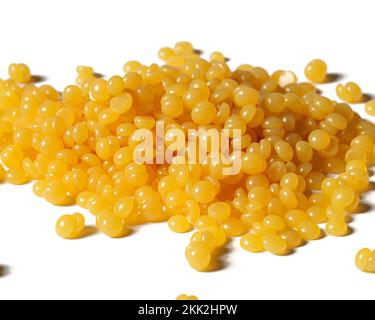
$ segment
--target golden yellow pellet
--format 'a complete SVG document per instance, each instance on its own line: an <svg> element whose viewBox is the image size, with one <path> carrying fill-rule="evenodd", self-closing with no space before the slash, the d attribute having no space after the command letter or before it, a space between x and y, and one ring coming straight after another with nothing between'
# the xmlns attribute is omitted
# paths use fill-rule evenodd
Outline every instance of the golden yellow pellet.
<svg viewBox="0 0 375 320"><path fill-rule="evenodd" d="M324 61L319 59L316 59L309 62L305 69L305 75L307 79L315 83L321 83L325 81L326 80L327 72L327 65Z"/></svg>

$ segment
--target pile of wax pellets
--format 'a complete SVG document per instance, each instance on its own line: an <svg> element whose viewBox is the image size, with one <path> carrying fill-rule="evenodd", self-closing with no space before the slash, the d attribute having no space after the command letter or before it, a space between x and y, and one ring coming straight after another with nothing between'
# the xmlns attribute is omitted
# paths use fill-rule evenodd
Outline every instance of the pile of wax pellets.
<svg viewBox="0 0 375 320"><path fill-rule="evenodd" d="M232 70L222 52L214 52L205 60L189 42L179 42L173 47L164 47L157 53L163 64L145 65L137 61L128 61L120 74L104 79L97 76L91 66L77 66L76 84L67 86L61 93L48 84L36 85L28 66L24 64L10 64L9 79L0 81L0 181L18 185L33 181L33 193L54 205L67 206L76 204L94 215L97 229L112 238L129 236L132 226L150 223L167 222L170 229L177 233L193 232L186 250L186 258L191 267L199 271L209 271L220 250L233 238L239 237L241 247L248 252L269 252L276 255L285 255L306 242L320 239L324 235L347 236L349 216L357 211L362 195L370 187L368 169L375 160L375 125L360 117L348 104L363 101L362 89L354 82L337 85L337 101L322 95L315 85L327 82L327 64L321 60L313 60L305 68L306 82L300 82L292 71L278 70L271 73L261 67L243 63ZM166 136L170 129L178 129L186 134L191 130L226 130L231 151L239 141L240 150L229 157L240 162L237 174L223 174L227 165L220 157L214 157L209 146L204 150L207 160L201 163L190 163L177 158L169 163L138 163L133 154L144 141L139 138L139 128L151 131L152 143L144 152L155 151L156 140L164 137L157 136L156 123L163 121ZM56 231L62 238L73 239L82 237L85 227L85 216L79 212L62 216L56 223ZM356 264L362 271L375 272L375 252L365 248L356 256ZM367 101L365 109L369 115L375 115L375 101ZM172 143L165 139L165 147Z"/></svg>

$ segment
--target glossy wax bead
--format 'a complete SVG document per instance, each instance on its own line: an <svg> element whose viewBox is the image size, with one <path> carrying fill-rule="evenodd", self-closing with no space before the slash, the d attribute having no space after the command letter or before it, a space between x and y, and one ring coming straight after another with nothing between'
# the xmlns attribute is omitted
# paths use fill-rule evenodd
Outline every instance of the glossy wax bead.
<svg viewBox="0 0 375 320"><path fill-rule="evenodd" d="M196 297L197 296L191 295L182 294L180 295L175 299L178 300L187 301L192 300L192 301L196 300L200 300Z"/></svg>
<svg viewBox="0 0 375 320"><path fill-rule="evenodd" d="M345 208L349 206L353 201L355 197L355 193L354 192L350 187L345 186L337 188L335 191L334 190L331 196L331 202L334 207L341 208Z"/></svg>
<svg viewBox="0 0 375 320"><path fill-rule="evenodd" d="M203 204L211 202L214 198L216 194L216 191L214 186L211 182L204 180L198 182L193 186L192 191L192 195L193 199L199 203L203 203Z"/></svg>
<svg viewBox="0 0 375 320"><path fill-rule="evenodd" d="M182 98L174 94L167 94L162 97L161 102L161 109L164 115L169 116L169 117L174 118L181 116L183 112L183 102Z"/></svg>
<svg viewBox="0 0 375 320"><path fill-rule="evenodd" d="M305 75L308 80L315 83L322 83L326 80L327 72L327 65L324 61L319 59L315 59L315 60L310 61L308 65L305 68Z"/></svg>
<svg viewBox="0 0 375 320"><path fill-rule="evenodd" d="M241 247L245 250L251 252L256 253L264 251L263 241L262 236L250 233L248 233L241 238L240 243Z"/></svg>
<svg viewBox="0 0 375 320"><path fill-rule="evenodd" d="M265 250L273 254L278 255L282 255L286 253L287 251L287 246L288 248L287 242L280 237L276 235L270 234L268 234L263 236L262 241L263 246Z"/></svg>
<svg viewBox="0 0 375 320"><path fill-rule="evenodd" d="M211 204L208 208L208 214L216 220L221 221L228 219L231 213L231 208L229 204L224 202L217 202L213 204Z"/></svg>
<svg viewBox="0 0 375 320"><path fill-rule="evenodd" d="M112 238L118 238L123 237L128 234L128 230L126 226L123 222L121 218L112 213L112 212L104 210L105 211L103 211L97 215L96 221L96 225L98 229L108 236Z"/></svg>
<svg viewBox="0 0 375 320"><path fill-rule="evenodd" d="M321 231L319 227L315 222L311 221L304 221L306 222L302 222L298 227L298 230L303 239L308 240L315 240L319 239L321 235Z"/></svg>
<svg viewBox="0 0 375 320"><path fill-rule="evenodd" d="M31 78L31 73L29 67L25 64L22 63L18 64L13 63L9 66L8 71L9 77L16 82L22 83L26 83L30 82Z"/></svg>
<svg viewBox="0 0 375 320"><path fill-rule="evenodd" d="M233 91L233 99L235 104L240 107L243 107L247 105L251 105L255 106L258 102L259 98L259 92L253 88L249 87L245 85L242 85L238 87Z"/></svg>
<svg viewBox="0 0 375 320"><path fill-rule="evenodd" d="M191 227L191 225L185 216L179 215L175 215L168 220L168 225L171 230L177 233L184 233L190 231Z"/></svg>
<svg viewBox="0 0 375 320"><path fill-rule="evenodd" d="M356 83L352 82L348 82L348 83L344 85L342 84L338 84L336 88L336 92L338 97L342 100L346 102L353 103L358 103L362 101L363 94L361 88Z"/></svg>
<svg viewBox="0 0 375 320"><path fill-rule="evenodd" d="M335 236L343 236L347 234L348 229L347 224L346 224L344 219L334 219L336 220L331 220L327 222L326 226L326 230L328 234Z"/></svg>
<svg viewBox="0 0 375 320"><path fill-rule="evenodd" d="M322 150L326 149L329 146L330 142L330 138L329 134L322 130L315 130L311 132L308 138L309 143L312 148L316 150Z"/></svg>
<svg viewBox="0 0 375 320"><path fill-rule="evenodd" d="M375 100L370 100L372 101L368 101L365 106L365 110L368 115L375 116Z"/></svg>
<svg viewBox="0 0 375 320"><path fill-rule="evenodd" d="M373 255L374 252L367 248L363 248L356 254L355 261L357 268L364 272L369 272L368 267L367 269L370 260L374 254ZM375 272L375 270L371 271L374 272Z"/></svg>
<svg viewBox="0 0 375 320"><path fill-rule="evenodd" d="M113 98L111 99L109 104L111 109L112 110L117 113L120 114L127 113L125 112L129 111L132 106L133 102L133 100L132 96L128 93L125 93L121 95Z"/></svg>
<svg viewBox="0 0 375 320"><path fill-rule="evenodd" d="M211 252L209 247L203 243L197 242L198 243L193 243L188 246L186 250L186 257L189 263L192 268L198 271L203 271L207 269L210 264L211 260Z"/></svg>
<svg viewBox="0 0 375 320"><path fill-rule="evenodd" d="M83 215L79 213L74 213L76 214L68 215L64 215L60 217L56 223L56 233L61 237L65 239L72 239L79 238L81 235L85 225L85 220Z"/></svg>

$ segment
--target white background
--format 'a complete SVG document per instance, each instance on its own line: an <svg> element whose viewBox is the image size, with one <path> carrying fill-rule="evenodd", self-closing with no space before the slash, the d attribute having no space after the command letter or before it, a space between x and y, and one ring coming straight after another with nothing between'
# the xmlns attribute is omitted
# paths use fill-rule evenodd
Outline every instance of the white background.
<svg viewBox="0 0 375 320"><path fill-rule="evenodd" d="M0 77L6 77L7 65L12 62L27 62L34 73L47 76L49 82L61 89L75 79L75 65L89 64L106 76L121 72L123 63L131 59L138 59L145 63L157 62L156 53L159 47L173 44L179 40L188 40L206 53L221 49L231 60L230 64L250 63L272 70L281 68L295 70L302 80L304 66L310 59L319 57L327 61L330 71L342 73L346 80L357 80L366 92L375 93L375 53L373 40L375 4L373 0L341 1L298 1L294 0L274 1L165 1L114 1L82 1L2 0L0 7ZM237 241L233 244L233 251L225 257L228 267L214 273L199 273L191 270L184 258L184 251L190 235L178 235L169 231L166 225L143 226L128 238L113 240L99 234L76 241L63 241L54 232L55 221L61 214L74 212L74 208L56 208L31 194L31 185L17 187L2 184L0 190L0 264L9 266L11 272L0 280L0 298L68 298L173 299L180 293L196 294L202 299L318 298L375 298L375 276L362 273L354 267L354 256L361 247L375 247L375 215L373 210L355 217L353 235L345 238L327 238L300 248L296 254L286 257L277 257L266 254L251 254L239 249ZM334 98L334 84L321 86L323 92ZM374 195L369 194L365 199L368 203L374 203ZM362 114L363 105L355 105L355 109Z"/></svg>

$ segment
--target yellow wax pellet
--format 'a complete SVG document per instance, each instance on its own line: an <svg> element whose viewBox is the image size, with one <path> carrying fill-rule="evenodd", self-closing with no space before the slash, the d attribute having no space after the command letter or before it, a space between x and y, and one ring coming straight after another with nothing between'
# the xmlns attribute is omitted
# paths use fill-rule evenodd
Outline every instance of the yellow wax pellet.
<svg viewBox="0 0 375 320"><path fill-rule="evenodd" d="M353 201L355 197L355 195L354 191L350 187L345 186L341 187L340 187L333 191L332 195L331 196L331 202L334 207L343 208L345 208L349 206Z"/></svg>
<svg viewBox="0 0 375 320"><path fill-rule="evenodd" d="M312 60L306 67L305 70L305 74L306 78L312 82L317 83L321 83L325 81L326 80L327 72L327 65L324 61L319 59L314 59L316 60Z"/></svg>
<svg viewBox="0 0 375 320"><path fill-rule="evenodd" d="M370 249L366 248L362 248L357 254L355 258L355 263L358 269L359 269L362 271L367 272L367 266L369 262L371 257L372 257L373 253Z"/></svg>
<svg viewBox="0 0 375 320"><path fill-rule="evenodd" d="M82 233L84 227L85 221L83 215L79 213L76 213L72 215L64 215L59 218L56 224L56 231L59 236L65 239L74 239L80 237Z"/></svg>
<svg viewBox="0 0 375 320"><path fill-rule="evenodd" d="M121 95L113 98L112 98L109 103L110 105L111 110L112 110L117 113L120 114L126 113L132 106L133 102L133 100L132 96L128 93L125 93Z"/></svg>
<svg viewBox="0 0 375 320"><path fill-rule="evenodd" d="M123 222L121 218L117 216L110 211L106 210L105 210L98 214L96 220L96 224L97 228L105 234L112 238L118 238L123 237L128 234L129 230Z"/></svg>
<svg viewBox="0 0 375 320"><path fill-rule="evenodd" d="M319 239L321 235L321 231L319 227L315 222L311 221L304 221L306 222L302 222L298 227L298 230L303 239L308 240L315 240Z"/></svg>
<svg viewBox="0 0 375 320"><path fill-rule="evenodd" d="M288 247L287 242L280 237L276 235L270 234L268 234L263 236L262 241L263 246L265 250L273 254L278 255L282 255L286 253Z"/></svg>
<svg viewBox="0 0 375 320"><path fill-rule="evenodd" d="M240 244L243 249L250 252L254 252L255 253L264 251L263 241L262 236L250 233L248 233L241 238Z"/></svg>
<svg viewBox="0 0 375 320"><path fill-rule="evenodd" d="M16 64L14 63L9 66L8 71L8 72L10 79L14 80L15 82L24 83L30 82L31 78L31 73L29 68L26 64L20 63L22 64Z"/></svg>
<svg viewBox="0 0 375 320"><path fill-rule="evenodd" d="M168 220L168 225L171 230L177 233L184 233L190 231L191 227L191 225L185 216L179 215L175 215Z"/></svg>
<svg viewBox="0 0 375 320"><path fill-rule="evenodd" d="M122 198L117 201L114 207L114 213L122 219L126 220L129 217L133 210L134 206L134 201L133 199L129 197L124 197L126 198Z"/></svg>
<svg viewBox="0 0 375 320"><path fill-rule="evenodd" d="M338 84L336 88L336 92L338 97L344 101L346 102L353 103L357 103L362 101L363 94L361 88L356 83L352 82L348 82L348 83L344 85L342 84Z"/></svg>
<svg viewBox="0 0 375 320"><path fill-rule="evenodd" d="M176 300L187 301L192 300L190 301L199 300L196 296L192 295L180 294L182 295L179 295L176 299Z"/></svg>
<svg viewBox="0 0 375 320"><path fill-rule="evenodd" d="M216 220L221 221L228 219L231 213L231 208L229 204L224 202L217 202L213 204L211 204L208 208L208 214Z"/></svg>
<svg viewBox="0 0 375 320"><path fill-rule="evenodd" d="M209 181L205 180L201 180L194 184L193 188L192 189L192 195L193 199L199 203L203 203L203 204L211 202L214 198L216 194L215 186Z"/></svg>
<svg viewBox="0 0 375 320"><path fill-rule="evenodd" d="M329 146L330 142L330 138L329 134L322 130L321 130L318 129L311 132L308 138L309 143L312 148L316 150L323 150L327 148Z"/></svg>
<svg viewBox="0 0 375 320"><path fill-rule="evenodd" d="M198 271L202 271L206 270L209 266L211 262L211 252L209 247L203 243L199 242L194 242L187 247L186 252L186 257L189 263L192 268Z"/></svg>
<svg viewBox="0 0 375 320"><path fill-rule="evenodd" d="M335 236L343 236L347 234L348 229L347 224L346 224L344 219L336 219L332 220L329 220L326 224L326 230L328 234Z"/></svg>

